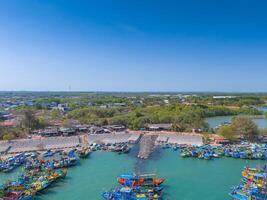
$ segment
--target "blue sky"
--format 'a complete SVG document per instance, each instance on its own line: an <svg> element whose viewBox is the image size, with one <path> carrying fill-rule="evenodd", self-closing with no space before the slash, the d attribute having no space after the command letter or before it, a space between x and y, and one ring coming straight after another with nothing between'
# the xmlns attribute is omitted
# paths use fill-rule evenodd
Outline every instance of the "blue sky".
<svg viewBox="0 0 267 200"><path fill-rule="evenodd" d="M14 0L8 1L0 0L0 90L68 91L70 87L72 91L212 91L267 92L267 0L199 0L174 1L168 0L86 0L49 0L45 1L31 0Z"/></svg>

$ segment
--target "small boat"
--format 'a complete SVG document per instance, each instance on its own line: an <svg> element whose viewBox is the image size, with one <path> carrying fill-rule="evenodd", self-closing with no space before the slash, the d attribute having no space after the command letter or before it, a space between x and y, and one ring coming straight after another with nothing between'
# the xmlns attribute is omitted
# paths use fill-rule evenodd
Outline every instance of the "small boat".
<svg viewBox="0 0 267 200"><path fill-rule="evenodd" d="M126 153L124 154L128 153L130 153L128 152L132 149L127 145L126 145L122 147L122 153Z"/></svg>
<svg viewBox="0 0 267 200"><path fill-rule="evenodd" d="M8 173L13 171L16 167L15 165L9 165L5 166L2 170L4 173Z"/></svg>
<svg viewBox="0 0 267 200"><path fill-rule="evenodd" d="M50 150L48 150L42 154L44 158L45 157L50 157L54 155L54 152Z"/></svg>
<svg viewBox="0 0 267 200"><path fill-rule="evenodd" d="M138 175L140 176L132 175L122 175L117 178L117 180L121 185L128 186L158 186L162 184L165 180L164 179L160 179L153 177L156 175L152 174L145 174L143 175Z"/></svg>
<svg viewBox="0 0 267 200"><path fill-rule="evenodd" d="M135 188L129 187L122 187L120 188L106 192L105 191L102 195L104 199L109 200L128 200L126 199L133 200L158 200L162 199L162 189L152 188L154 187L150 188L134 187Z"/></svg>
<svg viewBox="0 0 267 200"><path fill-rule="evenodd" d="M82 149L77 151L78 156L81 158L86 158L90 155L91 151L89 148L84 148Z"/></svg>

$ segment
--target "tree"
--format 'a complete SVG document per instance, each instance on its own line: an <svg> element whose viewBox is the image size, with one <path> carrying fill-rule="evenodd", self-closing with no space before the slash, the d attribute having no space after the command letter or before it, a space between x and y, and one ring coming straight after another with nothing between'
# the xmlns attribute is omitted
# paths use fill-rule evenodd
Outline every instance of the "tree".
<svg viewBox="0 0 267 200"><path fill-rule="evenodd" d="M259 134L263 136L267 136L267 128L261 128L263 129L259 129Z"/></svg>
<svg viewBox="0 0 267 200"><path fill-rule="evenodd" d="M210 135L207 133L205 132L201 135L203 135L203 140L204 144L209 144L211 140Z"/></svg>
<svg viewBox="0 0 267 200"><path fill-rule="evenodd" d="M10 140L15 139L15 137L12 133L8 133L4 135L3 136L3 140Z"/></svg>
<svg viewBox="0 0 267 200"><path fill-rule="evenodd" d="M130 120L128 116L127 115L125 116L116 116L112 118L109 119L109 124L115 125L119 125L117 124L126 126L128 125Z"/></svg>
<svg viewBox="0 0 267 200"><path fill-rule="evenodd" d="M237 137L236 133L233 128L232 126L223 126L218 130L218 134L227 139L233 141L237 139Z"/></svg>
<svg viewBox="0 0 267 200"><path fill-rule="evenodd" d="M233 118L231 126L235 132L235 134L239 135L243 135L244 137L245 138L249 140L254 140L258 134L258 129L257 125L253 122L253 120L247 117L236 117L234 118Z"/></svg>
<svg viewBox="0 0 267 200"><path fill-rule="evenodd" d="M65 119L63 122L63 126L67 128L71 128L75 125L74 120L70 119Z"/></svg>
<svg viewBox="0 0 267 200"><path fill-rule="evenodd" d="M23 113L23 118L21 124L22 122L22 126L29 130L29 131L35 128L36 122L37 121L35 117L34 112L31 110L24 110Z"/></svg>
<svg viewBox="0 0 267 200"><path fill-rule="evenodd" d="M45 127L47 124L46 119L45 121L44 117L40 117L36 119L35 125L34 129L35 128L41 129L39 128L45 128Z"/></svg>
<svg viewBox="0 0 267 200"><path fill-rule="evenodd" d="M198 129L207 130L209 126L208 126L207 122L205 122L204 118L200 116L201 115L195 112L190 111L182 113L175 118L173 124L175 124L174 127L176 127L179 131L183 131L187 130L188 131L194 129Z"/></svg>
<svg viewBox="0 0 267 200"><path fill-rule="evenodd" d="M51 112L51 115L52 119L57 119L61 117L61 112L58 110L57 109L53 109Z"/></svg>

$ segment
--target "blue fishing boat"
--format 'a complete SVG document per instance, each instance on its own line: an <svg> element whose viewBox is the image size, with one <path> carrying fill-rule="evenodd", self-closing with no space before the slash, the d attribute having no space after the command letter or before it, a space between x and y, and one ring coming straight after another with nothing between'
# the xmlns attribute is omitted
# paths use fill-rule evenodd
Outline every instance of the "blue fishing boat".
<svg viewBox="0 0 267 200"><path fill-rule="evenodd" d="M44 157L50 157L54 155L54 152L50 150L48 150L41 155Z"/></svg>

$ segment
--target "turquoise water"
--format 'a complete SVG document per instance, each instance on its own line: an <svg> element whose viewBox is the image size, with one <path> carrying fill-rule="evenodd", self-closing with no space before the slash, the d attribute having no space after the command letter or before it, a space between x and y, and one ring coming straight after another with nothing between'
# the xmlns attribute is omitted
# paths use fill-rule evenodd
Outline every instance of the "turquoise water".
<svg viewBox="0 0 267 200"><path fill-rule="evenodd" d="M267 112L267 107L257 107L258 110L265 112Z"/></svg>
<svg viewBox="0 0 267 200"><path fill-rule="evenodd" d="M240 174L243 167L247 164L254 166L258 164L263 164L263 161L249 161L227 158L223 158L212 161L200 160L188 158L181 158L178 153L169 149L160 151L154 154L151 160L145 161L141 161L130 155L118 155L114 153L100 152L94 152L89 159L81 160L80 166L69 169L68 174L65 180L56 184L54 187L49 189L46 194L42 195L37 199L60 200L101 200L101 192L117 186L116 178L119 174L129 172L140 169L144 172L155 172L158 176L166 179L165 186L165 197L170 200L224 200L229 199L228 194L231 187L239 183L241 175ZM0 183L9 178L16 175L16 172L9 175L0 174Z"/></svg>
<svg viewBox="0 0 267 200"><path fill-rule="evenodd" d="M216 116L218 117L214 117L206 118L206 120L209 124L211 128L213 128L223 123L224 122L230 122L231 120L234 116ZM267 119L263 117L264 118L254 118L253 121L257 124L259 128L267 128Z"/></svg>

